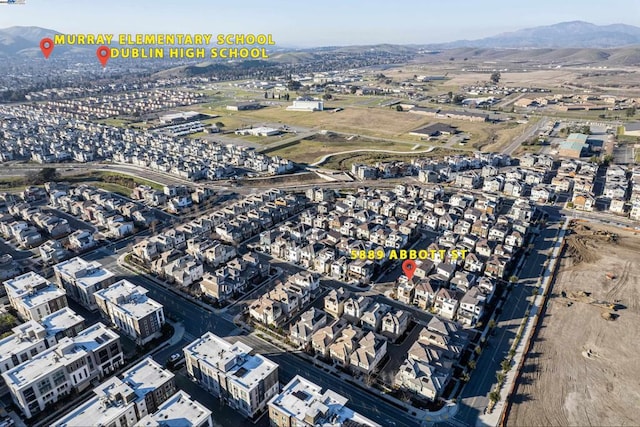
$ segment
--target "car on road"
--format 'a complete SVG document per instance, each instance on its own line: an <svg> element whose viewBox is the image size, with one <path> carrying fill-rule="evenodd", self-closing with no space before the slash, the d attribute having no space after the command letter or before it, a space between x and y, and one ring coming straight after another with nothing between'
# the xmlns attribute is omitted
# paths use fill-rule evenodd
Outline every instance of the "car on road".
<svg viewBox="0 0 640 427"><path fill-rule="evenodd" d="M165 367L168 369L173 369L177 368L182 364L185 362L184 354L180 353L173 353L175 354L170 355L166 362Z"/></svg>
<svg viewBox="0 0 640 427"><path fill-rule="evenodd" d="M181 353L174 353L170 356L169 357L168 362L174 363L178 361L184 355Z"/></svg>

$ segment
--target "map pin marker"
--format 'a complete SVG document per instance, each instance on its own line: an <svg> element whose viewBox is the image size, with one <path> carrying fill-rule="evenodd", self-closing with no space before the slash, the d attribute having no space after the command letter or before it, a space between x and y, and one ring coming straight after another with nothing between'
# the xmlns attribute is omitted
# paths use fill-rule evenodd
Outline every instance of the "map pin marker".
<svg viewBox="0 0 640 427"><path fill-rule="evenodd" d="M40 47L43 54L46 59L48 59L53 50L54 46L55 46L53 40L50 38L43 38L40 42Z"/></svg>
<svg viewBox="0 0 640 427"><path fill-rule="evenodd" d="M416 263L414 260L408 259L403 262L402 267L403 271L409 280L411 280L414 275L416 268Z"/></svg>
<svg viewBox="0 0 640 427"><path fill-rule="evenodd" d="M107 63L110 58L110 51L109 47L105 46L102 46L97 49L96 53L99 60L103 67L107 67L106 66Z"/></svg>

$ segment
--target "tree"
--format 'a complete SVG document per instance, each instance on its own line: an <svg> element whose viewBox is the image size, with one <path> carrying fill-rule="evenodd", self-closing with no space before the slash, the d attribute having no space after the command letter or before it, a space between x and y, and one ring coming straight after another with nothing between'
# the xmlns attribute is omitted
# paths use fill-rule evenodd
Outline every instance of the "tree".
<svg viewBox="0 0 640 427"><path fill-rule="evenodd" d="M510 370L511 368L511 364L509 360L503 360L501 363L501 367L504 372L506 372Z"/></svg>
<svg viewBox="0 0 640 427"><path fill-rule="evenodd" d="M491 319L488 324L488 326L491 330L492 329L496 327L496 323L494 319Z"/></svg>
<svg viewBox="0 0 640 427"><path fill-rule="evenodd" d="M495 84L498 84L500 80L501 76L501 75L499 71L495 71L491 74L490 79L490 81Z"/></svg>
<svg viewBox="0 0 640 427"><path fill-rule="evenodd" d="M489 393L489 398L493 403L498 402L501 398L499 391L495 390Z"/></svg>
<svg viewBox="0 0 640 427"><path fill-rule="evenodd" d="M55 180L58 176L57 170L54 168L48 167L44 167L39 173L39 175L43 182L46 182Z"/></svg>
<svg viewBox="0 0 640 427"><path fill-rule="evenodd" d="M606 165L607 165L614 161L614 157L612 154L609 154L605 155L602 162Z"/></svg>
<svg viewBox="0 0 640 427"><path fill-rule="evenodd" d="M534 288L532 291L532 295L535 296L536 296L540 293L539 292L538 288Z"/></svg>
<svg viewBox="0 0 640 427"><path fill-rule="evenodd" d="M290 90L297 90L301 88L302 86L302 85L299 81L295 80L290 80L287 84L287 88Z"/></svg>
<svg viewBox="0 0 640 427"><path fill-rule="evenodd" d="M468 365L469 369L474 370L476 368L477 364L478 363L474 360L469 360L467 364L467 367Z"/></svg>
<svg viewBox="0 0 640 427"><path fill-rule="evenodd" d="M397 105L396 107L396 111L402 112L403 111L404 111L402 106L401 105Z"/></svg>
<svg viewBox="0 0 640 427"><path fill-rule="evenodd" d="M268 93L266 90L264 93L264 98L267 99L268 97Z"/></svg>
<svg viewBox="0 0 640 427"><path fill-rule="evenodd" d="M635 115L636 111L636 107L635 106L627 109L626 110L626 116L629 117L633 117Z"/></svg>
<svg viewBox="0 0 640 427"><path fill-rule="evenodd" d="M462 382L466 382L465 383L469 381L470 379L470 375L467 373L463 373L465 374L462 374L461 378L460 378Z"/></svg>
<svg viewBox="0 0 640 427"><path fill-rule="evenodd" d="M26 179L26 183L31 185L35 185L42 184L46 182L55 181L59 176L56 169L51 167L46 167L37 172L32 171L27 174Z"/></svg>
<svg viewBox="0 0 640 427"><path fill-rule="evenodd" d="M498 384L502 385L504 382L505 378L505 374L503 372L499 372L496 374L496 378L498 382Z"/></svg>
<svg viewBox="0 0 640 427"><path fill-rule="evenodd" d="M332 99L332 95L330 93L326 93L323 95L323 99L326 100L330 100Z"/></svg>
<svg viewBox="0 0 640 427"><path fill-rule="evenodd" d="M219 121L215 123L215 126L218 128L224 128L225 126L223 122L222 122Z"/></svg>
<svg viewBox="0 0 640 427"><path fill-rule="evenodd" d="M517 276L513 275L509 278L509 282L511 283L515 283L520 279Z"/></svg>
<svg viewBox="0 0 640 427"><path fill-rule="evenodd" d="M452 102L455 104L461 104L462 102L465 98L463 95L457 94L453 97Z"/></svg>

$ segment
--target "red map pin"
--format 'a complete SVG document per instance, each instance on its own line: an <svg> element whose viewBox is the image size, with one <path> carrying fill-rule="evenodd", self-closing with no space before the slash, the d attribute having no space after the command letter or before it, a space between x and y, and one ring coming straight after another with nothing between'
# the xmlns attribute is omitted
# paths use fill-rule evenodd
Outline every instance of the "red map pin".
<svg viewBox="0 0 640 427"><path fill-rule="evenodd" d="M97 56L103 67L107 67L106 66L107 63L110 58L110 51L109 47L105 46L102 46L98 48L96 52Z"/></svg>
<svg viewBox="0 0 640 427"><path fill-rule="evenodd" d="M416 270L416 263L414 260L408 259L403 262L402 267L403 271L409 280L411 280Z"/></svg>
<svg viewBox="0 0 640 427"><path fill-rule="evenodd" d="M50 38L43 38L40 43L40 47L43 54L46 59L48 59L53 50L54 46L55 46L53 40Z"/></svg>

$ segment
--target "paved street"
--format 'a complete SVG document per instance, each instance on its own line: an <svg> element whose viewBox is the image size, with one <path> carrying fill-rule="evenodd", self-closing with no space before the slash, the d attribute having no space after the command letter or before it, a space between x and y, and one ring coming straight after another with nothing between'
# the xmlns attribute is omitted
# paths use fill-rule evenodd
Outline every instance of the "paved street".
<svg viewBox="0 0 640 427"><path fill-rule="evenodd" d="M507 355L512 342L516 335L522 319L525 315L529 302L527 298L543 271L543 265L547 258L547 252L552 247L559 225L551 222L536 239L534 249L523 265L519 275L519 281L508 295L498 319L498 323L489 339L489 344L483 351L472 374L470 380L462 391L460 408L454 419L466 425L475 425L478 416L482 414L487 405L489 400L487 396L496 380L496 374L500 369L500 363Z"/></svg>
<svg viewBox="0 0 640 427"><path fill-rule="evenodd" d="M170 354L181 351L184 346L208 331L223 337L238 336L242 331L231 322L228 317L214 314L180 296L141 276L134 274L117 263L117 255L106 249L102 249L93 252L87 259L97 259L108 269L117 275L149 290L149 296L164 305L166 313L176 321L182 322L185 328L184 338L182 342L157 353L154 357L158 362L164 364ZM415 426L415 419L403 410L383 401L354 385L328 374L319 367L315 367L296 355L286 352L254 336L243 336L238 338L280 365L280 381L284 385L299 373L324 387L329 387L349 398L350 402L348 406L356 411L360 411L383 425L388 425L386 420L394 419L398 427L407 426ZM239 426L231 419L218 419L214 413L214 418L221 426ZM211 398L202 402L209 405L215 399ZM126 244L120 242L119 247Z"/></svg>

